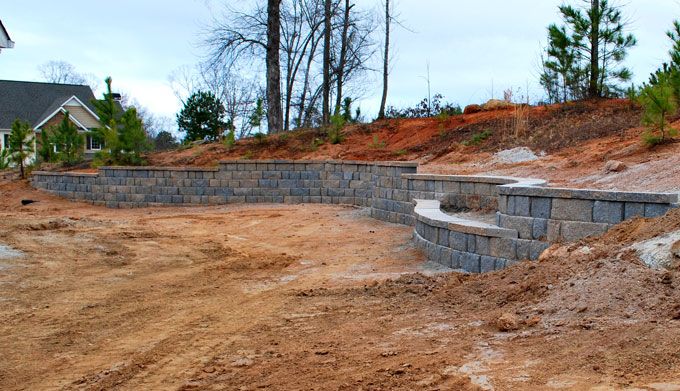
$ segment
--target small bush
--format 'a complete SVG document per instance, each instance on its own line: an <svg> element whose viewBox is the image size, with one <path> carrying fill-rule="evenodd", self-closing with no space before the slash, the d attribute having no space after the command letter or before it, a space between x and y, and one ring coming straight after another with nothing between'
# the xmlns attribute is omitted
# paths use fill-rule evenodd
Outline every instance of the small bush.
<svg viewBox="0 0 680 391"><path fill-rule="evenodd" d="M309 150L312 152L313 152L317 151L319 147L325 143L325 142L323 139L319 138L314 138L310 144Z"/></svg>
<svg viewBox="0 0 680 391"><path fill-rule="evenodd" d="M233 129L232 129L225 135L224 139L224 143L227 148L230 149L235 145L235 133Z"/></svg>
<svg viewBox="0 0 680 391"><path fill-rule="evenodd" d="M253 156L253 152L251 150L247 150L242 157L243 160L251 160Z"/></svg>
<svg viewBox="0 0 680 391"><path fill-rule="evenodd" d="M346 122L344 116L340 115L332 115L331 118L331 123L328 128L327 133L328 141L332 144L339 144L344 141L344 137L342 134L342 130L344 127Z"/></svg>
<svg viewBox="0 0 680 391"><path fill-rule="evenodd" d="M432 98L432 103L429 102L428 98L423 99L422 101L415 106L411 108L398 109L391 106L386 109L385 117L389 119L404 118L425 118L435 116L441 118L439 120L446 119L450 116L462 114L462 110L459 105L441 101L444 95L436 94Z"/></svg>
<svg viewBox="0 0 680 391"><path fill-rule="evenodd" d="M372 141L369 145L370 148L375 149L384 149L386 146L386 142L384 141L379 140L378 136L377 135L373 135Z"/></svg>
<svg viewBox="0 0 680 391"><path fill-rule="evenodd" d="M254 138L256 143L259 144L263 144L266 142L267 136L265 133L259 132L253 135Z"/></svg>
<svg viewBox="0 0 680 391"><path fill-rule="evenodd" d="M407 150L403 149L401 149L393 152L394 155L399 156L403 156L407 154L408 153Z"/></svg>
<svg viewBox="0 0 680 391"><path fill-rule="evenodd" d="M478 133L473 134L470 139L463 142L462 144L466 146L475 146L480 144L489 138L492 134L493 133L489 130L485 130L484 132Z"/></svg>

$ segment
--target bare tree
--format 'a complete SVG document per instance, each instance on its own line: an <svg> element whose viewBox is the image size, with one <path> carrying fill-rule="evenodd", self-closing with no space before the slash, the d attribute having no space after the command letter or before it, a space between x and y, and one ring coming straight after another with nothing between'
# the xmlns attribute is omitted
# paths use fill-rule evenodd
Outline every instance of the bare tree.
<svg viewBox="0 0 680 391"><path fill-rule="evenodd" d="M323 87L322 114L322 125L329 125L330 97L331 73L331 47L332 25L332 0L325 0L324 7L324 39L323 62Z"/></svg>
<svg viewBox="0 0 680 391"><path fill-rule="evenodd" d="M96 91L101 86L101 82L92 74L78 72L73 65L65 61L56 61L52 60L38 66L38 70L43 80L50 83L63 84L87 85Z"/></svg>
<svg viewBox="0 0 680 391"><path fill-rule="evenodd" d="M266 80L267 92L267 115L268 129L269 133L276 133L283 130L282 123L283 123L281 103L281 97L280 84L281 80L280 73L280 44L281 16L280 10L281 0L268 0L267 17L267 33L266 64L267 76Z"/></svg>
<svg viewBox="0 0 680 391"><path fill-rule="evenodd" d="M318 31L323 23L318 0L293 0L289 6L284 8L282 15L282 50L285 61L286 78L285 83L285 93L284 124L285 130L289 130L294 91L299 73L307 58L313 59L316 51ZM307 71L311 65L307 60ZM306 56L311 49L310 57ZM305 74L307 80L308 73Z"/></svg>
<svg viewBox="0 0 680 391"><path fill-rule="evenodd" d="M281 83L280 100L282 104L281 130L289 130L293 126L312 126L329 122L332 98L341 104L344 96L358 91L360 77L367 69L369 59L375 51L371 39L372 19L368 13L358 11L351 0L284 0L279 2L280 42L278 53ZM260 80L262 85L271 85L270 81L269 48L274 47L270 43L268 10L257 5L244 13L228 8L224 16L211 26L206 42L210 52L205 63L213 69L228 68L233 78L239 74L240 69ZM197 84L180 73L174 77L186 84ZM273 98L267 96L268 115L275 107L270 107ZM214 93L226 103L230 100L219 93ZM266 72L260 72L259 66L266 68Z"/></svg>
<svg viewBox="0 0 680 391"><path fill-rule="evenodd" d="M337 89L336 96L335 115L339 114L340 109L342 102L344 78L344 73L347 60L348 43L349 37L348 37L350 26L350 15L351 9L355 6L350 4L350 0L345 0L344 11L344 15L342 23L342 28L339 61L337 69Z"/></svg>
<svg viewBox="0 0 680 391"><path fill-rule="evenodd" d="M379 111L378 118L381 119L385 117L385 111L388 92L389 61L390 32L391 19L390 6L390 0L385 0L385 40L384 44L383 67L383 89L380 108Z"/></svg>
<svg viewBox="0 0 680 391"><path fill-rule="evenodd" d="M369 59L375 55L375 46L371 36L374 29L372 14L355 11L355 5L346 0L343 12L338 14L339 21L336 30L340 36L336 39L341 43L333 45L337 52L334 55L332 80L336 83L336 114L338 113L346 95L351 82L355 81L353 93L359 92L365 84L360 82L360 76L369 70L368 65Z"/></svg>
<svg viewBox="0 0 680 391"><path fill-rule="evenodd" d="M39 66L38 70L44 80L51 83L64 84L78 84L82 85L86 84L85 77L76 71L75 67L70 63L63 61L50 61Z"/></svg>

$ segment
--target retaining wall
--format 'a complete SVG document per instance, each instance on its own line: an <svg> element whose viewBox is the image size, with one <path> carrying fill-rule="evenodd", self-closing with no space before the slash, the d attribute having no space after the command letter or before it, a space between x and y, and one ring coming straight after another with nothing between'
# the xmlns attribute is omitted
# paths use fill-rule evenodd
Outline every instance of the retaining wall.
<svg viewBox="0 0 680 391"><path fill-rule="evenodd" d="M379 220L414 226L415 243L426 252L429 259L447 266L472 272L483 272L501 269L521 260L537 259L550 243L575 240L605 231L613 225L635 216L655 217L678 205L678 193L632 193L548 188L543 180L502 177L433 175L417 174L417 163L402 162L306 161L224 161L215 168L111 167L103 167L95 174L35 172L32 177L33 186L72 200L88 202L113 208L128 208L169 205L216 205L234 203L306 203L347 204L370 208L371 216ZM494 224L448 215L441 210L441 205L456 210L497 211Z"/></svg>

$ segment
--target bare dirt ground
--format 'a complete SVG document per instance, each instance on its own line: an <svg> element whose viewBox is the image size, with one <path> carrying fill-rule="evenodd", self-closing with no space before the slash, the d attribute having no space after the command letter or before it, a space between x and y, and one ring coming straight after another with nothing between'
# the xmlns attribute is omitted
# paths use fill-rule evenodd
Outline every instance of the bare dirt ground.
<svg viewBox="0 0 680 391"><path fill-rule="evenodd" d="M444 272L424 265L422 255L410 246L411 228L374 221L358 208L328 206L242 206L124 210L112 210L64 201L31 189L23 182L0 184L0 243L24 254L0 254L0 390L20 389L341 390L452 390L638 389L671 390L680 388L680 272L675 264L670 271L654 271L643 265L628 247L634 242L680 229L680 211L656 220L639 219L622 225L603 237L568 246L551 248L541 262L520 264L502 272L473 276ZM40 201L21 208L22 197Z"/></svg>

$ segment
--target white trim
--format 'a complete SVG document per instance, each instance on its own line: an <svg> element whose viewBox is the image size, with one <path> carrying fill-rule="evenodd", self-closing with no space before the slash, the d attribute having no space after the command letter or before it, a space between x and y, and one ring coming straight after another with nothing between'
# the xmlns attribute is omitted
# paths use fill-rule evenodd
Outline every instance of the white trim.
<svg viewBox="0 0 680 391"><path fill-rule="evenodd" d="M37 130L36 131L56 115L60 111L64 112L67 111L64 107L67 103L74 99L88 112L94 116L97 121L99 121L99 117L94 113L85 105L74 95L69 98L56 109L52 114L48 116L40 123L33 128ZM89 132L89 129L81 124L79 121L75 120L75 122L85 130ZM70 116L70 118L75 118Z"/></svg>

